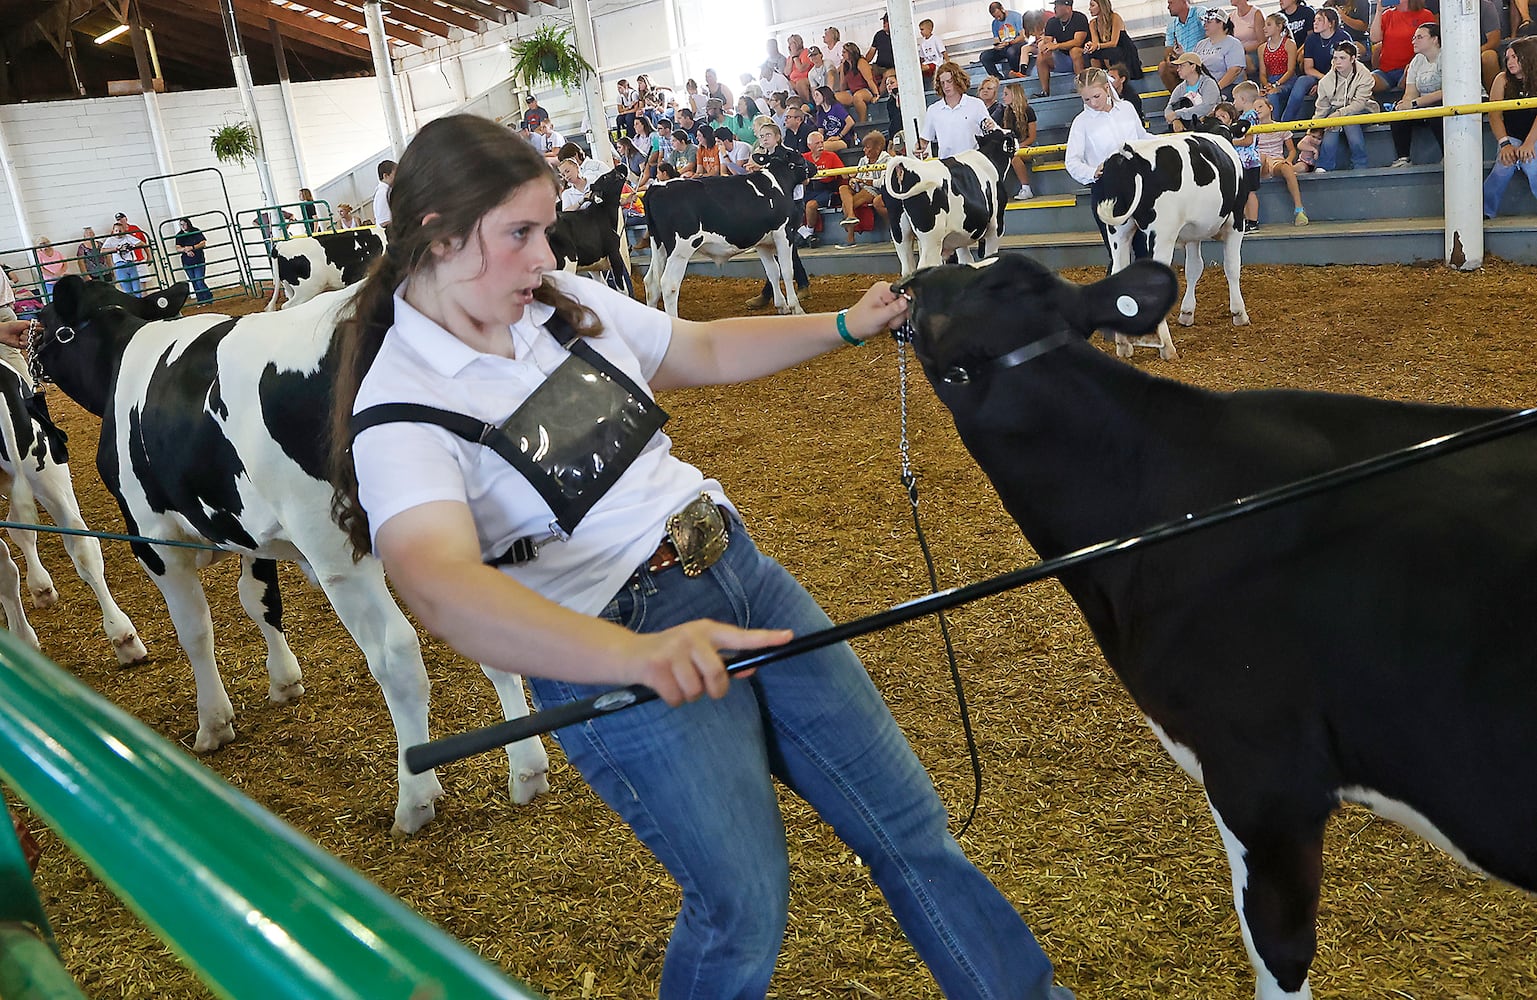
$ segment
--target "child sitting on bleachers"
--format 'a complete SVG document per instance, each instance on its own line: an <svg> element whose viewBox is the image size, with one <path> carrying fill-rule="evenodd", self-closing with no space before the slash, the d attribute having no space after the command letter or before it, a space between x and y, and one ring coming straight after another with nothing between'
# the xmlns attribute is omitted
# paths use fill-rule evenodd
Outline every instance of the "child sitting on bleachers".
<svg viewBox="0 0 1537 1000"><path fill-rule="evenodd" d="M1326 172L1316 164L1321 151L1323 135L1323 128L1309 129L1302 139L1297 142L1296 168L1303 172Z"/></svg>
<svg viewBox="0 0 1537 1000"><path fill-rule="evenodd" d="M1266 132L1257 134L1255 138L1261 161L1261 178L1280 177L1286 185L1294 203L1294 226L1307 226L1310 220L1304 210L1296 177L1299 167L1294 161L1299 154L1289 132ZM1260 98L1256 87L1252 101L1258 124L1267 125L1273 123L1273 109L1268 101ZM1239 96L1239 88L1235 88L1235 104ZM1316 162L1316 148L1313 156Z"/></svg>
<svg viewBox="0 0 1537 1000"><path fill-rule="evenodd" d="M1238 154L1242 170L1239 188L1239 199L1243 206L1242 232L1249 233L1258 230L1258 186L1260 178L1260 156L1255 144L1258 137L1245 132L1244 136L1230 136L1230 141ZM1221 102L1215 106L1213 113L1217 120L1230 128L1242 122L1246 128L1256 122L1251 108L1241 113L1233 103Z"/></svg>

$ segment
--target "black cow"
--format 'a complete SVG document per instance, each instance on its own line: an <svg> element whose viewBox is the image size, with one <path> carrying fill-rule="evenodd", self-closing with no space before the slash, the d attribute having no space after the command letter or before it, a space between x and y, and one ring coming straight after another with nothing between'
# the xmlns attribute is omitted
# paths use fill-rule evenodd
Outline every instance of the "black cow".
<svg viewBox="0 0 1537 1000"><path fill-rule="evenodd" d="M350 291L324 297L297 309L232 318L211 313L173 320L188 295L185 281L139 300L105 283L67 276L59 281L31 346L47 377L102 421L96 467L120 508L129 533L156 538L213 542L240 556L239 599L268 644L269 700L283 703L304 694L300 669L283 632L276 560L295 560L322 590L361 649L386 698L400 749L426 740L429 684L415 630L391 598L377 559L354 560L346 537L329 516L332 489L326 477L326 423L336 362L333 338L338 314L352 299ZM233 709L217 670L212 619L197 571L215 557L207 551L134 542L133 553L161 591L196 678L199 722L194 750L208 752L234 740ZM441 786L434 774L411 775L400 760L395 831L410 834L433 818ZM520 803L547 789L545 751L536 739L509 746L509 790ZM528 713L520 679L502 671L487 671L510 718Z"/></svg>
<svg viewBox="0 0 1537 1000"><path fill-rule="evenodd" d="M761 170L738 176L677 179L651 185L643 201L653 250L645 281L648 306L663 302L669 315L676 316L678 291L692 257L700 252L721 264L738 253L755 248L766 271L777 309L782 313L802 313L792 278L791 237L795 189L811 178L815 168L799 154L772 157Z"/></svg>
<svg viewBox="0 0 1537 1000"><path fill-rule="evenodd" d="M326 232L285 240L274 244L274 260L276 276L272 298L267 307L268 312L276 307L280 292L288 293L284 308L298 305L325 291L340 289L362 279L373 259L381 254L385 245L385 233L378 225L335 232Z"/></svg>
<svg viewBox="0 0 1537 1000"><path fill-rule="evenodd" d="M560 212L548 233L548 240L558 268L576 270L606 263L612 277L610 284L629 295L633 292L630 266L622 235L620 199L627 177L627 169L622 166L592 182L590 190L591 203L573 210Z"/></svg>
<svg viewBox="0 0 1537 1000"><path fill-rule="evenodd" d="M1262 1000L1308 998L1326 821L1342 800L1359 803L1420 833L1467 865L1537 892L1537 661L1527 617L1537 598L1537 448L1527 432L1061 574L1105 655L1175 760L1204 786L1232 867L1235 900ZM1145 333L1166 313L1178 290L1170 270L1140 261L1099 282L1080 288L1023 256L1006 255L984 267L930 268L907 281L917 355L968 448L1035 549L1046 558L1492 419L1506 411L1415 404L1291 390L1214 392L1151 376L1085 343L1095 328Z"/></svg>

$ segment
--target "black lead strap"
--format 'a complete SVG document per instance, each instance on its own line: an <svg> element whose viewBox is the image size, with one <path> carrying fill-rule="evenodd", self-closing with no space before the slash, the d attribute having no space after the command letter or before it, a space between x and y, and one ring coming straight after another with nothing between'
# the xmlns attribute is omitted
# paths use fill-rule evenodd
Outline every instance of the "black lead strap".
<svg viewBox="0 0 1537 1000"><path fill-rule="evenodd" d="M738 674L1045 579L1110 556L1148 547L1232 520L1297 501L1517 433L1537 424L1537 409L1529 408L1456 432L1227 502L1197 514L1188 513L1133 534L1097 543L1039 563L972 584L927 595L863 618L802 636L772 650L726 657L728 673ZM642 685L630 685L487 727L408 748L405 753L406 768L418 774L446 763L657 699L657 693Z"/></svg>

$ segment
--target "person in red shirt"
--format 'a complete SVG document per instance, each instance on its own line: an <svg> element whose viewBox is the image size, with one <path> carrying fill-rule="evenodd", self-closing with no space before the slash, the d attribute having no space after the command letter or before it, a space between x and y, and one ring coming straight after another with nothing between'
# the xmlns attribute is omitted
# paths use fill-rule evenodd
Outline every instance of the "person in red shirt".
<svg viewBox="0 0 1537 1000"><path fill-rule="evenodd" d="M1420 24L1437 21L1437 17L1426 8L1424 0L1402 0L1397 6L1380 9L1369 31L1377 61L1373 91L1399 90L1406 69L1413 56L1412 36Z"/></svg>
<svg viewBox="0 0 1537 1000"><path fill-rule="evenodd" d="M115 216L115 220L123 224L125 233L138 239L144 245L134 250L135 260L142 263L147 260L146 248L149 244L149 239L146 233L140 228L128 221L126 214L119 211Z"/></svg>
<svg viewBox="0 0 1537 1000"><path fill-rule="evenodd" d="M805 186L805 226L801 231L803 236L814 231L820 205L837 205L840 177L810 180ZM801 154L820 171L842 168L845 164L838 154L826 148L824 134L819 130L813 130L808 136L808 151Z"/></svg>

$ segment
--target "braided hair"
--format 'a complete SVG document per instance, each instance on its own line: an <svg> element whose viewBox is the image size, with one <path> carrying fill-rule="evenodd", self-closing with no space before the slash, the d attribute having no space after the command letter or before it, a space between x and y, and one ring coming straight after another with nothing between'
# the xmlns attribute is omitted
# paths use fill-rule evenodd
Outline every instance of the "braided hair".
<svg viewBox="0 0 1537 1000"><path fill-rule="evenodd" d="M400 160L389 195L392 214L387 248L375 262L338 324L335 339L337 361L329 422L329 477L333 487L332 516L349 537L356 559L369 553L371 545L367 515L359 503L357 478L351 455L351 416L358 390L394 322L394 293L403 282L434 267L433 247L481 239L479 228L482 217L528 183L547 184L552 201L556 191L552 169L528 142L486 118L463 114L434 119L417 133ZM592 312L545 280L534 295L536 300L551 306L582 336L597 336L600 332Z"/></svg>

